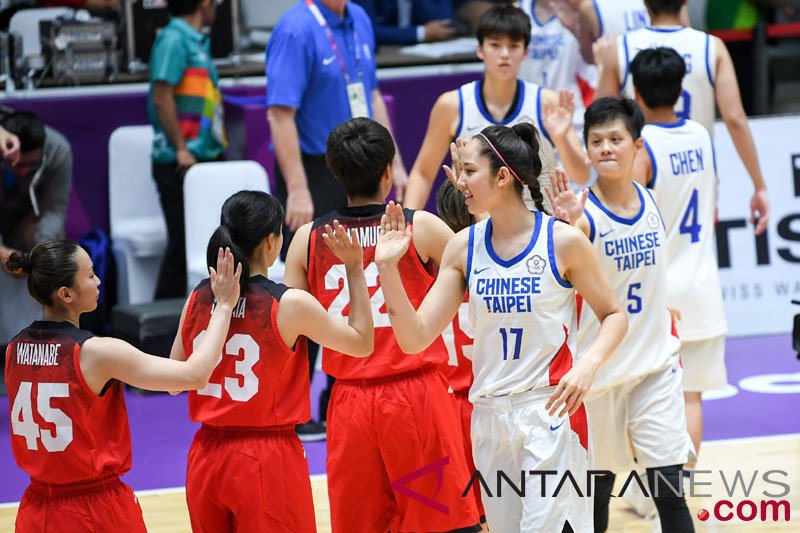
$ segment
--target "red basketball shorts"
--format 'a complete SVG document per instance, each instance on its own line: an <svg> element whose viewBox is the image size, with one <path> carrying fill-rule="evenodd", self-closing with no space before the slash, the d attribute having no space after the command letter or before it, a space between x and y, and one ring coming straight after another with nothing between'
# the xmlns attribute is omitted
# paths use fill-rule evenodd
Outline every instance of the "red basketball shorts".
<svg viewBox="0 0 800 533"><path fill-rule="evenodd" d="M443 377L436 369L424 369L396 376L366 380L337 380L333 388L328 414L328 446L327 467L332 533L364 533L448 531L478 525L479 517L474 498L461 496L470 476L466 464L461 424L454 400Z"/></svg>
<svg viewBox="0 0 800 533"><path fill-rule="evenodd" d="M16 532L21 533L62 533L112 531L140 533L146 532L141 509L133 490L115 475L73 484L54 485L33 481L23 495L16 520Z"/></svg>
<svg viewBox="0 0 800 533"><path fill-rule="evenodd" d="M186 494L193 533L222 533L230 531L255 532L315 533L316 526L308 467L304 449L292 425L269 428L215 428L205 425L197 432L189 452L187 471Z"/></svg>
<svg viewBox="0 0 800 533"><path fill-rule="evenodd" d="M463 434L465 454L468 471L471 475L476 471L472 454L471 425L471 419L473 407L472 403L468 399L468 395L469 389L458 391L453 393L457 403L457 408L460 414L461 426ZM481 499L480 488L480 483L475 482L471 490L476 502L479 514L482 517L486 516Z"/></svg>

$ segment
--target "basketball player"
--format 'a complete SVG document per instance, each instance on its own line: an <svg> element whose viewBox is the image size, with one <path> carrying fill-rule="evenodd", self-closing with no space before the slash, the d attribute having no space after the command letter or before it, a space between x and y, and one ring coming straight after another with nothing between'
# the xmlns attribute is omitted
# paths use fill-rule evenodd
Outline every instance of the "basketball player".
<svg viewBox="0 0 800 533"><path fill-rule="evenodd" d="M494 125L510 126L522 122L533 123L547 140L541 142L539 158L547 168L553 168L555 160L552 153L552 145L542 121L543 111L549 107L558 107L558 93L518 79L520 66L527 56L531 33L531 19L519 8L509 5L495 5L481 17L476 31L479 44L477 54L484 63L484 78L440 95L431 112L428 128L410 175L405 197L406 206L413 209L424 209L441 164L453 139L469 139L487 126ZM589 177L582 157L577 160L562 160L565 166L577 182L584 184ZM576 135L571 141L579 152L582 148Z"/></svg>
<svg viewBox="0 0 800 533"><path fill-rule="evenodd" d="M519 75L521 79L535 83L542 87L558 91L566 90L573 94L576 103L573 118L573 122L576 131L582 131L585 106L592 101L595 87L597 83L597 70L595 66L585 62L581 54L578 40L566 25L577 20L577 17L562 17L563 10L559 8L559 3L553 0L521 0L520 7L531 19L531 41L528 47L528 57L522 64Z"/></svg>
<svg viewBox="0 0 800 533"><path fill-rule="evenodd" d="M321 238L325 225L337 218L346 228L357 230L364 250L364 262L375 329L375 350L369 358L355 359L343 355L335 345L323 349L323 370L336 378L328 410L328 442L327 471L333 533L360 531L480 531L479 516L473 500L460 497L469 480L456 405L438 368L447 361L447 351L441 338L426 349L407 355L400 350L389 321L374 255L386 198L392 186L391 167L395 148L389 131L374 121L356 117L337 126L328 137L326 157L329 168L347 190L348 207L327 214L300 228L292 241L287 257L285 279L290 285L310 291L332 315L344 321L350 312L349 290L341 260L323 248ZM409 222L419 231L409 251L400 261L401 276L415 302L420 302L434 281L432 263L439 264L444 247L453 234L443 222L430 213L408 211ZM424 495L449 508L449 514L436 511L408 494ZM416 472L442 460L448 458L440 473L415 476Z"/></svg>
<svg viewBox="0 0 800 533"><path fill-rule="evenodd" d="M592 433L595 469L617 473L637 468L636 462L647 469L647 482L660 518L661 530L667 532L693 532L692 520L682 492L681 470L686 461L694 458L694 450L687 430L682 390L682 374L678 352L681 342L673 334L672 321L667 304L667 233L655 202L647 190L633 180L634 156L642 145L640 135L645 118L634 101L607 97L593 102L585 113L585 137L588 156L599 180L577 200L565 175L561 172L546 191L556 212L573 222L593 243L603 269L626 310L630 333L597 375L586 402ZM608 525L608 507L615 476L610 474L596 478L594 506L595 532L604 532ZM578 352L593 342L600 323L590 309L581 313L578 334Z"/></svg>
<svg viewBox="0 0 800 533"><path fill-rule="evenodd" d="M636 99L642 108L647 123L642 133L648 151L637 158L636 177L644 184L652 188L667 229L666 243L670 262L667 301L670 308L676 309L677 329L682 341L681 355L684 372L684 392L689 430L698 453L702 439L702 391L723 389L728 382L724 358L726 323L714 241L716 186L716 158L709 132L696 122L678 117L673 108L680 95L685 63L678 53L668 47L640 51L631 63Z"/></svg>
<svg viewBox="0 0 800 533"><path fill-rule="evenodd" d="M755 225L755 234L761 234L766 230L770 212L766 187L761 171L756 150L741 100L733 63L723 42L718 38L682 25L679 13L686 0L645 0L654 26L640 29L617 38L616 43L604 39L598 42L596 53L600 74L597 96L617 96L621 93L633 99L633 86L629 64L640 50L660 46L674 48L686 61L686 75L683 80L683 89L676 107L677 117L692 119L703 125L714 136L715 102L718 107L740 157L752 181L755 190L750 203L750 222Z"/></svg>
<svg viewBox="0 0 800 533"><path fill-rule="evenodd" d="M359 358L371 354L373 347L373 326L360 246L354 229L349 236L336 220L322 229L322 239L341 262L351 291L350 312L346 322L331 316L309 293L269 281L267 272L281 252L284 212L278 200L265 192L241 191L228 198L222 207L221 224L209 240L209 257L218 246L230 247L237 262L243 265L241 298L235 309L224 352L206 387L189 393L190 418L203 424L195 436L188 458L186 494L193 531L214 533L230 531L303 533L316 531L309 472L304 449L295 431L295 425L310 418L310 396L305 338ZM190 295L187 314L170 356L181 361L192 353L194 343L205 334L214 300L206 279Z"/></svg>
<svg viewBox="0 0 800 533"><path fill-rule="evenodd" d="M222 347L239 291L240 266L234 274L232 253L221 250L216 255L216 270L210 268L212 290L217 301L207 329L191 361L179 362L146 354L120 339L95 337L79 328L79 316L96 308L100 281L95 275L90 257L76 242L60 240L41 242L28 253L15 251L4 264L9 271L27 274L30 294L44 306L43 320L34 322L11 340L6 353L5 379L11 408L11 445L17 464L30 475L31 481L22 498L16 520L16 531L21 533L38 532L109 531L144 532L145 528L139 503L131 489L118 478L131 468L131 440L122 386L122 381L143 389L166 391L203 388L207 383Z"/></svg>
<svg viewBox="0 0 800 533"><path fill-rule="evenodd" d="M397 266L412 241L412 228L405 223L402 207L391 202L382 221L382 233L375 256L392 326L402 350L410 354L426 348L451 322L463 300L464 290L469 290L470 315L476 324L472 357L474 380L468 396L474 405L471 434L475 464L485 479L495 480L501 472L513 479L532 470L556 470L559 476L568 471L577 479L586 479L588 463L588 429L582 401L600 367L624 337L627 323L621 308L589 242L579 231L543 213L537 175L541 170L536 129L530 123L508 127L493 126L483 130L454 155L454 175L471 214L489 212L490 218L459 232L447 245L442 265L433 287L421 303L409 299ZM553 493L553 484L543 485L540 476L525 477L525 498L510 490L483 499L489 531L496 533L528 531L588 531L592 526L592 502L571 489ZM602 322L595 344L575 359L576 290L582 295ZM522 187L528 187L540 210L530 212L522 199Z"/></svg>

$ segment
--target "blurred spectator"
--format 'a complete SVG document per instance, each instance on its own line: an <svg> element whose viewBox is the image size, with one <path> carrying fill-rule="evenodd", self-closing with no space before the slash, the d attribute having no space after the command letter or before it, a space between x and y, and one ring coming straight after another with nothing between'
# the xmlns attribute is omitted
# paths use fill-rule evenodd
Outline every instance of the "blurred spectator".
<svg viewBox="0 0 800 533"><path fill-rule="evenodd" d="M452 0L354 0L362 6L371 19L374 28L377 45L403 45L424 42L434 42L454 38L455 32L452 22L453 17Z"/></svg>
<svg viewBox="0 0 800 533"><path fill-rule="evenodd" d="M752 29L760 21L765 20L771 22L775 19L790 20L796 19L798 12L798 3L793 0L708 0L706 8L706 22L708 30L723 29Z"/></svg>
<svg viewBox="0 0 800 533"><path fill-rule="evenodd" d="M159 32L151 52L150 69L150 91L148 99L148 112L154 131L152 159L153 171L167 225L168 242L155 291L155 298L159 299L185 296L187 291L183 196L183 178L187 170L198 161L213 161L220 158L226 146L223 119L223 109L217 73L210 50L210 39L202 32L203 28L211 26L215 18L216 0L168 0L169 11L172 16L169 23Z"/></svg>
<svg viewBox="0 0 800 533"><path fill-rule="evenodd" d="M0 127L17 136L19 143L19 153L15 162L4 161L0 191L0 263L4 264L9 255L16 250L28 251L39 242L63 237L65 220L72 179L72 151L69 143L60 133L44 125L36 115L26 112L15 112L0 119ZM40 314L40 308L28 293L25 279L13 273L1 272L0 277L0 292L5 300L15 304L0 308L0 345L5 343Z"/></svg>
<svg viewBox="0 0 800 533"><path fill-rule="evenodd" d="M517 3L506 0L454 0L454 10L456 23L459 33L474 35L478 22L485 13L493 6L497 4Z"/></svg>

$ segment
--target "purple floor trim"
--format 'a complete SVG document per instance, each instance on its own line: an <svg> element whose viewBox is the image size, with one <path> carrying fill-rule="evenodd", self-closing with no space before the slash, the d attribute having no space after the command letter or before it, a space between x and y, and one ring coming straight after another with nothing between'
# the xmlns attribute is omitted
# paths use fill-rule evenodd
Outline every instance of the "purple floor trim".
<svg viewBox="0 0 800 533"><path fill-rule="evenodd" d="M734 397L705 401L706 440L711 440L792 433L800 433L800 417L795 416L800 394L800 364L791 352L789 336L781 336L735 339L727 342L728 379L740 390ZM186 394L175 397L163 394L141 396L128 393L127 402L133 441L133 468L124 480L135 489L140 490L182 486L185 482L186 457L196 426L188 420ZM6 396L0 396L0 470L0 502L19 501L29 480L16 465L10 450L9 423L9 401ZM740 386L743 378L765 374L787 374L781 381L792 392L781 394L752 392ZM311 474L323 474L325 470L325 442L305 444ZM325 377L318 372L312 384L312 411L316 419L318 407L316 400L325 383Z"/></svg>

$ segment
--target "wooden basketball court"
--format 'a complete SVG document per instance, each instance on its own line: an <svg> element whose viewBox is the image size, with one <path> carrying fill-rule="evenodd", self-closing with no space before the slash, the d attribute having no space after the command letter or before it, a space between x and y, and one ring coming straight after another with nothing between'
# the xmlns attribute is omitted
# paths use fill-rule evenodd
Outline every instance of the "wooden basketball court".
<svg viewBox="0 0 800 533"><path fill-rule="evenodd" d="M702 474L702 481L712 483L697 487L697 494L711 494L711 497L688 497L689 505L695 520L697 532L800 532L800 434L709 442L703 446L698 470L712 470L711 474ZM769 499L762 495L762 491L776 493L781 487L763 482L763 472L778 470L788 472L788 477L773 473L770 479L788 484L791 490L785 498L791 504L791 521L762 522L759 516L747 523L735 517L726 523L712 516L704 523L697 518L697 512L704 508L711 512L714 504L723 499L732 501L735 507L743 498L741 483L737 487L737 492L731 499L726 493L725 483L732 486L738 468L746 485L749 485L754 473L758 472L749 497L759 508L761 500ZM148 530L154 533L187 533L191 531L183 488L138 492ZM639 518L622 502L612 500L611 514L609 531L623 533L650 533L652 524ZM312 476L312 483L318 533L331 532L325 476ZM0 532L13 531L17 504L0 505ZM726 482L721 481L720 470L725 474Z"/></svg>

